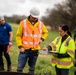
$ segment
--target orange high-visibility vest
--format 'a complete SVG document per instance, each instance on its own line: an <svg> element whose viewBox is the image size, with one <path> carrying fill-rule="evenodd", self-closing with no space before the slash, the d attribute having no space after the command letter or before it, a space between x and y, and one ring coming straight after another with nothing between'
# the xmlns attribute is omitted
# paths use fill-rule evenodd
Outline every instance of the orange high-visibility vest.
<svg viewBox="0 0 76 75"><path fill-rule="evenodd" d="M27 48L38 49L39 48L39 44L42 33L42 23L43 22L39 21L36 23L36 27L33 27L31 23L26 19L27 20L23 20L22 24L24 29L23 30L22 43L23 47L27 49Z"/></svg>

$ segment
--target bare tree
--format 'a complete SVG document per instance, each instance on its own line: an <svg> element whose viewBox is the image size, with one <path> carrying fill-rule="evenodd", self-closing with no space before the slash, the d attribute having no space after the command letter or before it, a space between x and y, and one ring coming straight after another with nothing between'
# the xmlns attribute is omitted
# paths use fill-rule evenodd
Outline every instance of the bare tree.
<svg viewBox="0 0 76 75"><path fill-rule="evenodd" d="M52 26L52 27L56 28L61 24L68 24L71 29L72 30L73 30L76 24L76 0L66 0L66 1L60 4L56 4L54 8L52 9L47 9L50 10L45 13L49 14L47 16L42 18L45 23Z"/></svg>

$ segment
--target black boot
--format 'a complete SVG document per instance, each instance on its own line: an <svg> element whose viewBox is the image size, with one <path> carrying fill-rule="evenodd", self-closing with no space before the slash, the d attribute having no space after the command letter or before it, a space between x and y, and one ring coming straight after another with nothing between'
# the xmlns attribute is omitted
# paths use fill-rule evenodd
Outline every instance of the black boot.
<svg viewBox="0 0 76 75"><path fill-rule="evenodd" d="M4 71L4 66L0 66L0 71Z"/></svg>
<svg viewBox="0 0 76 75"><path fill-rule="evenodd" d="M17 68L17 72L24 72L22 70L18 70Z"/></svg>
<svg viewBox="0 0 76 75"><path fill-rule="evenodd" d="M17 72L23 72L23 69L19 67L17 67Z"/></svg>
<svg viewBox="0 0 76 75"><path fill-rule="evenodd" d="M30 75L34 75L34 68L30 68L28 74Z"/></svg>
<svg viewBox="0 0 76 75"><path fill-rule="evenodd" d="M34 75L34 71L29 71L28 74L30 75Z"/></svg>
<svg viewBox="0 0 76 75"><path fill-rule="evenodd" d="M11 65L7 65L7 71L11 71Z"/></svg>

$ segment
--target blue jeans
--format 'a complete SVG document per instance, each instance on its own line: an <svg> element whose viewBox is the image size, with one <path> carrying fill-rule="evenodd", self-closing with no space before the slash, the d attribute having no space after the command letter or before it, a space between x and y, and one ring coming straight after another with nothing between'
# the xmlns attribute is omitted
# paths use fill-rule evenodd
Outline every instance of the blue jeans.
<svg viewBox="0 0 76 75"><path fill-rule="evenodd" d="M20 51L18 59L18 64L17 71L20 71L18 70L22 71L25 66L27 61L28 61L28 64L30 68L28 69L34 70L35 68L36 61L38 57L38 49L37 51L27 50L26 52L26 49L24 53L21 53Z"/></svg>
<svg viewBox="0 0 76 75"><path fill-rule="evenodd" d="M56 75L69 75L69 69L60 69L56 67L55 66L56 71Z"/></svg>

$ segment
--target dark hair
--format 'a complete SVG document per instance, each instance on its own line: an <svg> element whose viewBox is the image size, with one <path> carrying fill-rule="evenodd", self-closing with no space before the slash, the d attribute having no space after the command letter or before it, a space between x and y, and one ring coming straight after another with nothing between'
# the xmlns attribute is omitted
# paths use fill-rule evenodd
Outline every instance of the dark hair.
<svg viewBox="0 0 76 75"><path fill-rule="evenodd" d="M69 26L65 24L64 24L59 27L61 27L63 31L67 31L67 34L71 36L72 37L71 33L69 29Z"/></svg>

